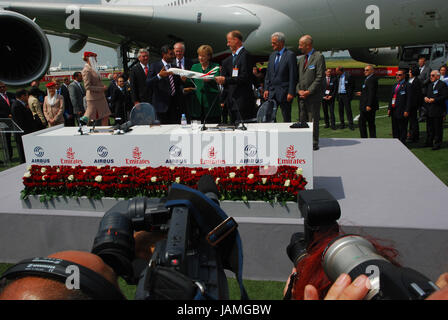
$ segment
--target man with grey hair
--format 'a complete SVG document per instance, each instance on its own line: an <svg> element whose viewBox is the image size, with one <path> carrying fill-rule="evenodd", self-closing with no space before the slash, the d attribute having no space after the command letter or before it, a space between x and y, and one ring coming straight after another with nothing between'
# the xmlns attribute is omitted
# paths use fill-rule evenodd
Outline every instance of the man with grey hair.
<svg viewBox="0 0 448 320"><path fill-rule="evenodd" d="M285 35L280 32L275 32L271 37L271 44L274 51L270 55L266 74L264 88L265 86L264 97L265 100L274 100L281 109L284 122L291 122L291 104L295 94L295 89L297 81L297 76L296 55L285 47Z"/></svg>
<svg viewBox="0 0 448 320"><path fill-rule="evenodd" d="M375 118L376 112L379 108L378 97L377 98L378 86L378 80L375 75L375 68L371 65L366 65L364 71L365 79L361 91L355 94L360 97L360 101L359 112L360 110L359 123L360 137L363 138L376 138L376 129ZM368 136L367 129L367 125L368 127L369 134Z"/></svg>
<svg viewBox="0 0 448 320"><path fill-rule="evenodd" d="M304 54L300 58L298 64L298 83L296 89L299 99L299 106L300 120L303 122L313 121L313 150L319 150L319 129L320 107L324 92L326 66L324 56L313 48L313 38L309 35L303 35L299 41L299 50Z"/></svg>
<svg viewBox="0 0 448 320"><path fill-rule="evenodd" d="M152 94L146 84L147 79L149 74L149 52L143 48L139 50L138 57L139 62L131 68L129 76L130 80L131 94L132 100L135 105L142 102L151 102L151 98Z"/></svg>
<svg viewBox="0 0 448 320"><path fill-rule="evenodd" d="M430 72L430 83L427 85L424 100L427 110L427 137L425 146L432 147L432 150L437 150L441 148L443 137L443 117L446 115L445 110L445 101L448 96L448 89L446 84L442 81L440 81L440 73L437 69Z"/></svg>

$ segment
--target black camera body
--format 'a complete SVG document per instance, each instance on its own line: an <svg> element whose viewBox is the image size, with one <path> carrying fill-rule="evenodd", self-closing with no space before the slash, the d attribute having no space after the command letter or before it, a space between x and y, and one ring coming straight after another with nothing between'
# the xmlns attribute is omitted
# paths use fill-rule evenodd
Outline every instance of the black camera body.
<svg viewBox="0 0 448 320"><path fill-rule="evenodd" d="M237 276L237 280L241 279L242 269L242 256L235 248L241 248L239 235L236 229L237 225L233 219L227 217L223 211L211 200L199 191L180 185L173 185L166 199L138 198L120 201L106 213L100 223L99 229L94 241L92 252L99 256L130 284L137 284L136 299L149 299L154 300L228 299L228 287L224 268L234 271ZM142 265L135 259L133 231L166 231L166 238L156 243L155 250L148 265ZM210 184L211 177L204 179L206 187ZM247 296L241 284L242 299ZM214 191L218 193L213 180ZM201 178L198 187L201 191ZM224 234L215 232L224 230ZM216 237L219 241L210 241Z"/></svg>
<svg viewBox="0 0 448 320"><path fill-rule="evenodd" d="M429 279L415 270L396 266L376 252L374 246L366 239L358 235L347 234L335 238L328 245L322 255L322 266L328 278L334 282L343 273L348 274L353 280L360 275L364 274L369 277L372 287L365 299L398 300L419 300L424 299L439 288ZM305 256L314 240L314 233L329 230L339 231L339 226L337 222L341 215L341 211L338 202L324 189L302 191L298 195L299 208L304 219L304 233L294 233L287 248L287 254L295 266ZM291 295L289 290L288 297Z"/></svg>

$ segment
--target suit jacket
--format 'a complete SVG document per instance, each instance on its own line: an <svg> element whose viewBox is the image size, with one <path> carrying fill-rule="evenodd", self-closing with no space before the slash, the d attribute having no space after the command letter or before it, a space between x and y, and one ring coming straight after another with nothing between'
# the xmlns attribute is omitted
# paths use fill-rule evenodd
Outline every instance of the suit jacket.
<svg viewBox="0 0 448 320"><path fill-rule="evenodd" d="M34 120L33 115L30 109L22 104L20 101L17 100L16 99L12 105L12 118L15 123L25 132L19 135L21 135L30 133L34 131Z"/></svg>
<svg viewBox="0 0 448 320"><path fill-rule="evenodd" d="M85 109L84 100L85 94L85 90L80 82L78 86L78 84L73 81L68 87L69 94L71 103L73 108L73 113L76 114L80 113L80 112L84 113Z"/></svg>
<svg viewBox="0 0 448 320"><path fill-rule="evenodd" d="M345 81L344 79L345 85L345 89L348 96L351 101L353 99L354 89L355 89L354 80L350 73L345 72ZM336 93L339 97L339 88L340 82L342 75L341 75L337 77L336 82Z"/></svg>
<svg viewBox="0 0 448 320"><path fill-rule="evenodd" d="M126 86L125 86L123 91L118 87L117 87L112 91L111 100L111 106L112 110L116 117L120 117L124 120L127 120L127 113L131 110L133 106L133 102L131 97L130 88Z"/></svg>
<svg viewBox="0 0 448 320"><path fill-rule="evenodd" d="M152 90L152 104L158 113L163 112L161 113L167 112L170 104L171 99L181 97L183 92L183 87L182 82L179 76L173 75L173 78L175 86L175 95L171 97L171 87L169 77L159 79L157 75L161 71L164 66L162 60L160 60L151 64L146 82L148 87Z"/></svg>
<svg viewBox="0 0 448 320"><path fill-rule="evenodd" d="M409 93L411 97L410 100L411 100L410 111L412 112L416 112L423 104L423 97L424 99L422 92L423 91L421 83L419 78L415 77L412 83L409 83Z"/></svg>
<svg viewBox="0 0 448 320"><path fill-rule="evenodd" d="M324 57L320 52L315 50L310 56L307 63L306 68L304 68L305 62L305 55L301 56L298 63L298 83L296 87L296 91L302 90L306 90L310 91L310 95L308 96L307 100L321 101L323 93L326 65Z"/></svg>
<svg viewBox="0 0 448 320"><path fill-rule="evenodd" d="M252 88L253 78L253 67L254 65L252 57L248 51L243 47L236 56L235 63L233 63L233 56L231 55L222 61L222 73L221 75L225 77L224 89L222 95L222 99L230 111L239 109L244 120L252 117L255 110L255 100ZM233 77L233 70L235 66L238 70L238 75Z"/></svg>
<svg viewBox="0 0 448 320"><path fill-rule="evenodd" d="M418 77L422 85L422 93L425 94L426 92L426 87L430 82L431 84L430 74L432 70L431 69L428 64L426 64L423 70Z"/></svg>
<svg viewBox="0 0 448 320"><path fill-rule="evenodd" d="M269 90L269 99L273 99L279 103L286 102L288 93L295 96L297 80L297 62L295 53L287 49L286 48L276 68L274 67L277 54L277 50L270 54L265 80L265 90Z"/></svg>
<svg viewBox="0 0 448 320"><path fill-rule="evenodd" d="M398 84L393 84L391 94L389 101L389 105L388 109L391 111L391 116L398 119L404 119L404 112L410 112L411 106L411 100L412 96L410 92L412 87L405 81L399 85L398 90L396 90ZM395 94L397 92L395 99L395 105L393 108L393 101Z"/></svg>
<svg viewBox="0 0 448 320"><path fill-rule="evenodd" d="M71 102L70 95L68 88L65 84L62 84L60 90L62 96L64 100L64 114L71 115L73 115L73 107Z"/></svg>
<svg viewBox="0 0 448 320"><path fill-rule="evenodd" d="M148 70L148 76L146 76L144 70L139 62L131 68L129 77L130 81L132 100L135 104L136 101L143 102L151 102L152 94L151 90L148 87L146 82L149 77L150 72ZM151 69L152 65L150 65L149 70Z"/></svg>
<svg viewBox="0 0 448 320"><path fill-rule="evenodd" d="M427 85L426 90L426 97L435 99L435 103L428 103L426 104L428 111L428 117L443 117L446 111L446 106L445 101L448 97L448 90L447 86L444 82L439 80L435 86L432 82Z"/></svg>
<svg viewBox="0 0 448 320"><path fill-rule="evenodd" d="M338 86L337 79L339 79L335 76L330 76L329 83L327 83L327 78L325 75L324 80L324 87L323 89L324 93L324 97L329 96L333 97L329 100L327 101L331 101L334 100L337 93L337 88Z"/></svg>
<svg viewBox="0 0 448 320"><path fill-rule="evenodd" d="M12 105L15 99L15 95L11 93L7 92L6 92L9 102L9 106L6 100L0 95L0 118L8 118L11 113L11 111Z"/></svg>
<svg viewBox="0 0 448 320"><path fill-rule="evenodd" d="M363 112L367 112L366 107L368 106L374 110L378 110L379 108L378 100L377 96L378 86L378 82L377 78L373 73L370 77L366 78L363 85L361 90L360 105L360 111Z"/></svg>
<svg viewBox="0 0 448 320"><path fill-rule="evenodd" d="M191 70L191 68L193 65L193 61L190 59L186 57L184 57L184 70ZM177 65L175 66L173 64L173 68L174 67L178 67L177 57L175 62L173 62Z"/></svg>

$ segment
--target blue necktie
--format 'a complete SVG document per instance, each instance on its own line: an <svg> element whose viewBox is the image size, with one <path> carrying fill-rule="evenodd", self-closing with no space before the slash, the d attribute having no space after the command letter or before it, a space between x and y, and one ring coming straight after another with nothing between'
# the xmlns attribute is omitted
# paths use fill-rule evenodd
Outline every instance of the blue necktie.
<svg viewBox="0 0 448 320"><path fill-rule="evenodd" d="M281 54L280 56L280 52L277 52L274 64L274 71L277 71L277 67L280 59Z"/></svg>
<svg viewBox="0 0 448 320"><path fill-rule="evenodd" d="M235 65L237 55L236 54L232 54L232 63L234 67Z"/></svg>

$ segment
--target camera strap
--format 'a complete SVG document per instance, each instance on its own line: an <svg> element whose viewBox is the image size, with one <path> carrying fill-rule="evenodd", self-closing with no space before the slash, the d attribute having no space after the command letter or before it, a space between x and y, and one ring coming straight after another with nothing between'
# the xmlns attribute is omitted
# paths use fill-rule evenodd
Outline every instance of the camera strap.
<svg viewBox="0 0 448 320"><path fill-rule="evenodd" d="M235 224L234 220L227 220L229 218L225 212L213 201L199 191L180 184L173 184L167 198L166 207L183 206L187 206L192 213L201 230L205 235L214 234L213 231L225 221L228 221L230 232L226 232L225 236L220 238L220 242L215 242L214 246L221 257L225 268L233 272L239 285L240 290L241 300L248 300L249 298L243 284L242 276L243 272L243 252L241 239Z"/></svg>

